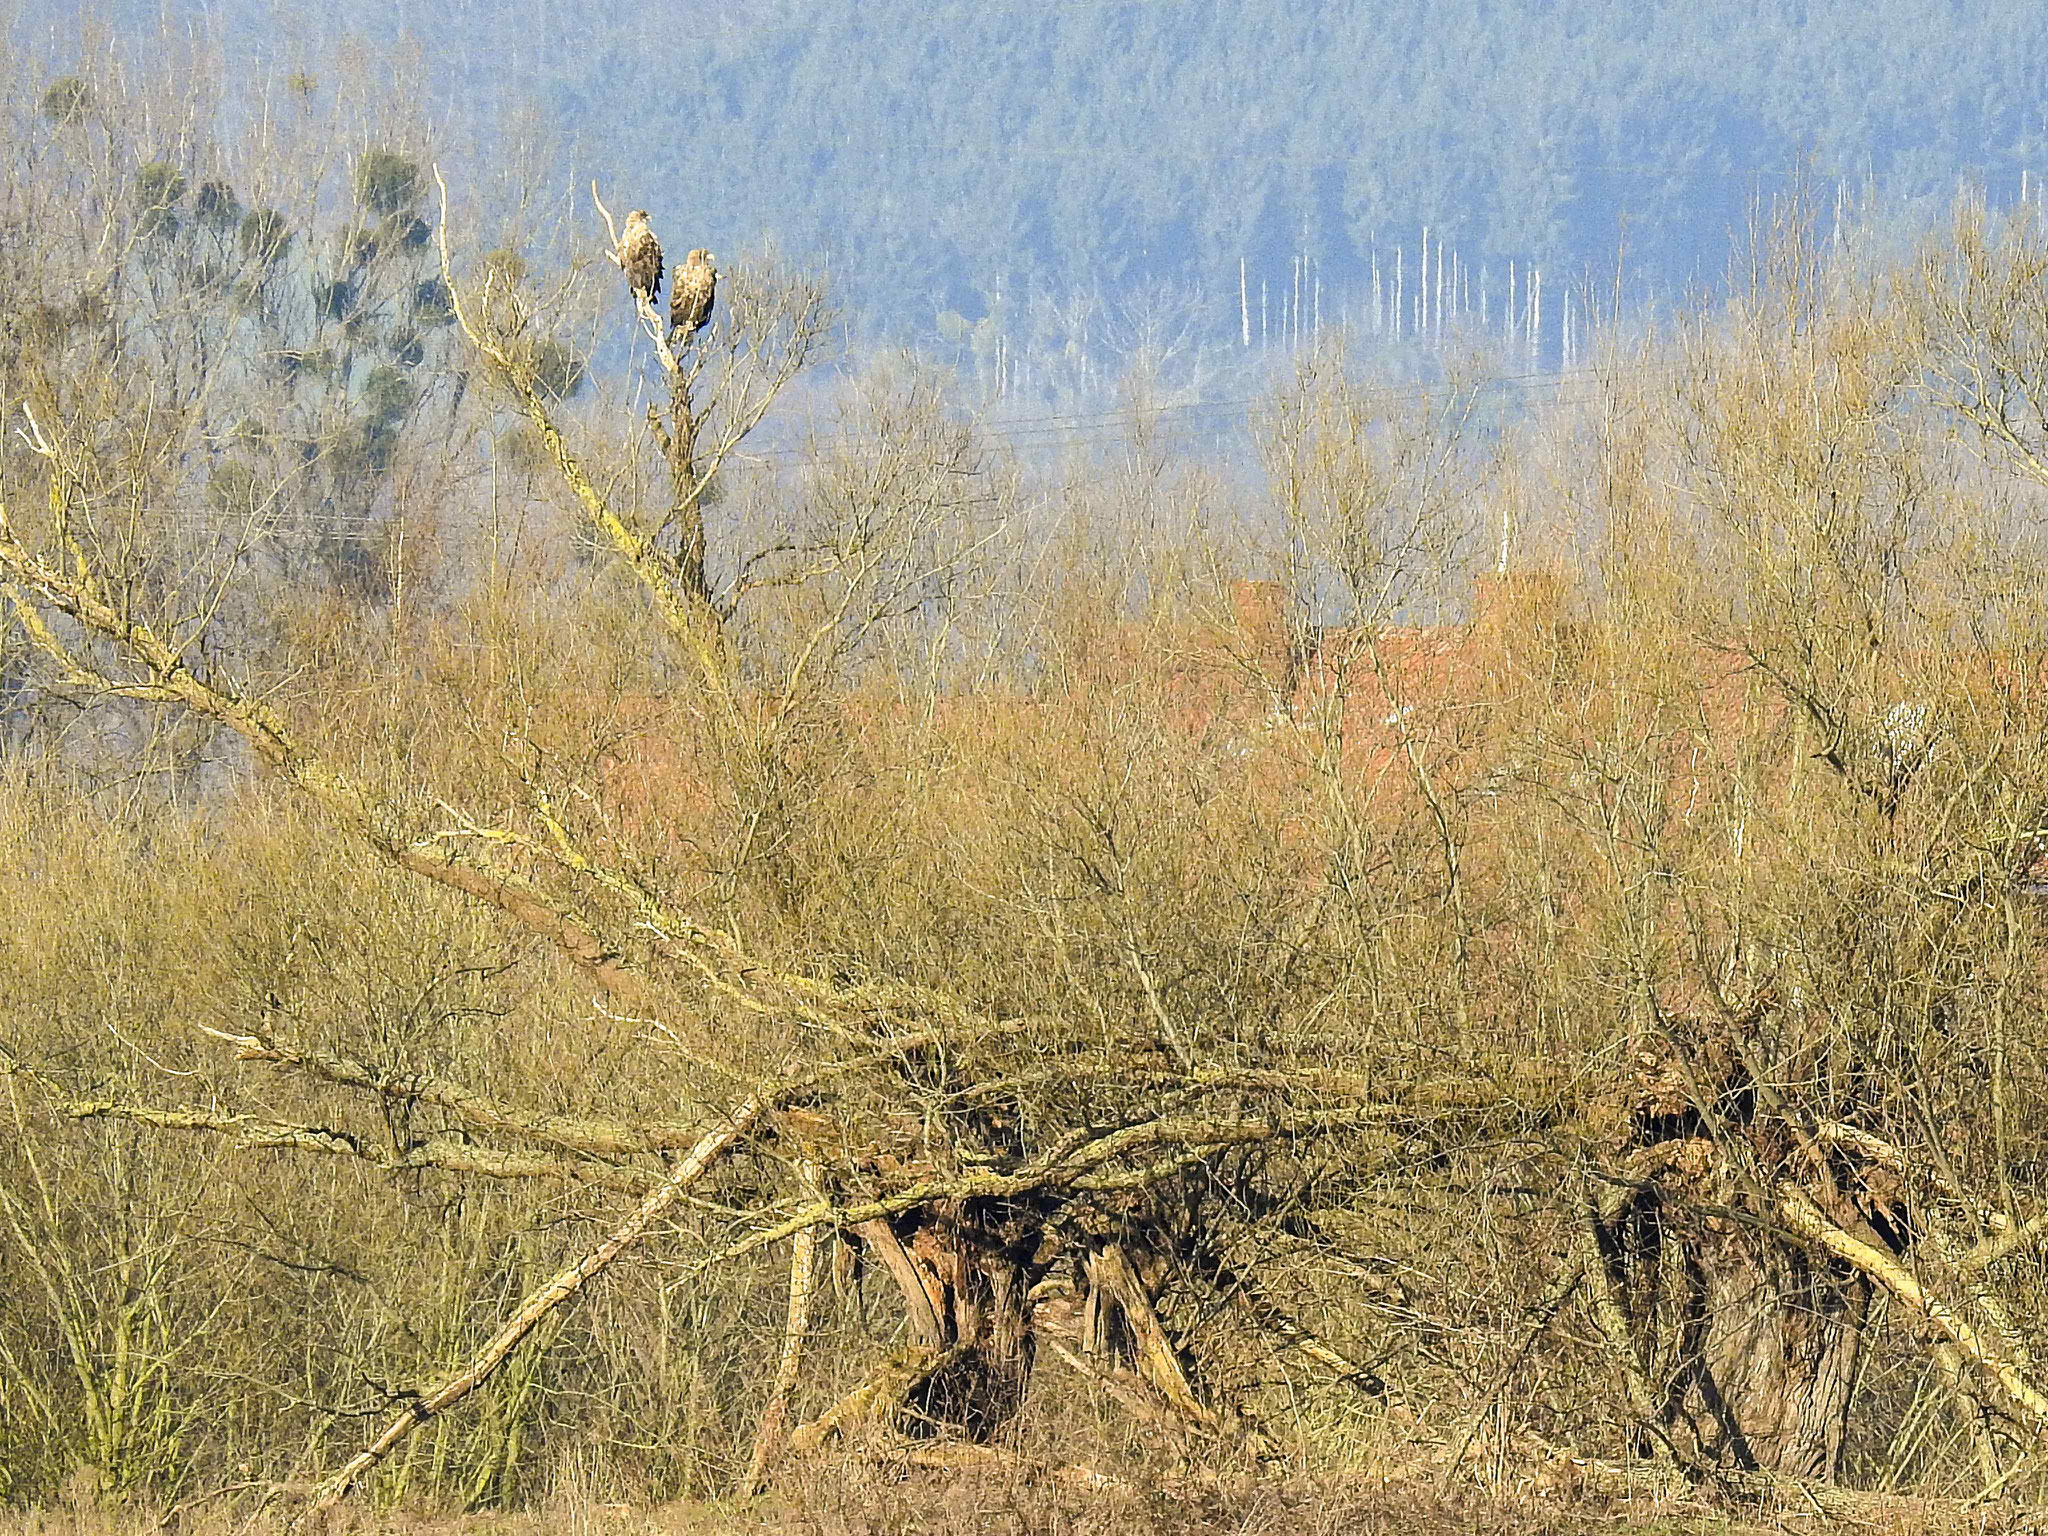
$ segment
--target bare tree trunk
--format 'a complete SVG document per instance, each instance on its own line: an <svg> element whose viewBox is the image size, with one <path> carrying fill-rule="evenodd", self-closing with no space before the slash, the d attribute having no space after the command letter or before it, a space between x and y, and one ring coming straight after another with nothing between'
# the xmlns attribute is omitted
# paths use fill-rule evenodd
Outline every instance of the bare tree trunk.
<svg viewBox="0 0 2048 1536"><path fill-rule="evenodd" d="M1158 1277L1149 1278L1120 1243L1111 1242L1090 1254L1085 1268L1088 1287L1083 1320L1083 1352L1118 1363L1128 1359L1144 1382L1160 1395L1182 1423L1209 1424L1215 1420L1210 1410L1197 1398L1181 1358L1161 1324L1154 1305Z"/></svg>
<svg viewBox="0 0 2048 1536"><path fill-rule="evenodd" d="M1816 1259L1765 1234L1731 1230L1691 1235L1681 1262L1692 1287L1684 1336L1689 1345L1678 1360L1669 1409L1675 1424L1682 1421L1705 1457L1717 1464L1832 1482L1839 1468L1872 1293L1865 1278Z"/></svg>
<svg viewBox="0 0 2048 1536"><path fill-rule="evenodd" d="M671 405L669 428L662 438L671 478L671 515L677 527L679 543L677 561L683 586L694 597L708 606L711 596L707 573L707 544L703 511L703 489L696 461L696 441L700 423L693 404L690 377L680 367L670 373Z"/></svg>
<svg viewBox="0 0 2048 1536"><path fill-rule="evenodd" d="M1375 243L1371 258L1371 274L1373 301L1373 333L1377 335L1382 334L1385 330L1382 291L1382 281Z"/></svg>
<svg viewBox="0 0 2048 1536"><path fill-rule="evenodd" d="M1747 1021L1732 1027L1667 1024L1674 1038L1639 1055L1645 1071L1630 1109L1634 1145L1593 1220L1607 1292L1626 1315L1632 1350L1653 1394L1654 1404L1631 1403L1644 1426L1695 1467L1833 1481L1839 1468L1874 1289L1871 1277L1844 1256L1813 1245L1786 1215L1787 1194L1772 1189L1759 1169L1781 1165L1788 1129L1769 1109L1771 1089L1760 1086L1745 1038L1755 1027ZM1813 1170L1830 1223L1846 1221L1881 1246L1885 1243L1842 1191L1858 1186L1852 1168L1823 1161Z"/></svg>
<svg viewBox="0 0 2048 1536"><path fill-rule="evenodd" d="M945 1356L942 1365L912 1387L905 1402L904 1429L911 1434L948 1430L985 1442L1016 1414L1028 1385L1035 1351L1028 1313L1028 1249L1019 1248L1022 1226L997 1203L973 1202L936 1204L895 1223L878 1218L854 1229L891 1275L902 1298L909 1331L917 1345Z"/></svg>
<svg viewBox="0 0 2048 1536"><path fill-rule="evenodd" d="M1838 1474L1872 1291L1864 1276L1818 1259L1781 1238L1719 1217L1681 1213L1648 1192L1599 1224L1599 1255L1651 1395L1632 1393L1632 1408L1648 1431L1693 1467L1769 1473L1826 1482Z"/></svg>

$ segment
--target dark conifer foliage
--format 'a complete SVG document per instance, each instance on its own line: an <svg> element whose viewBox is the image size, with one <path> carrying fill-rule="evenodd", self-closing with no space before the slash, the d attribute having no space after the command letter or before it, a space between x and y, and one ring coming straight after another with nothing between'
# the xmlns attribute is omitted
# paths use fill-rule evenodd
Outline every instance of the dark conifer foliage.
<svg viewBox="0 0 2048 1536"><path fill-rule="evenodd" d="M2038 83L2048 72L2048 11L2012 6L1725 0L1651 8L1572 0L1389 5L1018 3L1014 0L758 0L705 13L680 3L625 9L572 0L422 7L389 0L278 25L269 0L173 4L280 76L344 33L419 46L439 114L474 115L472 143L495 143L485 119L536 107L560 129L586 174L630 179L660 226L722 251L774 232L789 255L830 266L866 322L906 340L929 339L944 312L978 320L1011 295L1181 283L1207 294L1217 334L1235 330L1238 260L1279 290L1304 254L1322 279L1331 319L1369 288L1372 254L1406 249L1411 275L1424 225L1468 268L1475 304L1481 267L1492 267L1498 305L1508 260L1541 265L1554 280L1622 268L1637 292L1668 296L1722 278L1732 230L1803 170L1844 193L1946 204L1960 178L1981 181L1999 203L2048 170ZM54 120L83 119L90 102L60 80L44 107ZM411 189L371 164L362 191L375 210ZM50 27L71 29L71 8L36 0ZM646 46L685 25L688 50ZM154 29L157 6L113 7Z"/></svg>

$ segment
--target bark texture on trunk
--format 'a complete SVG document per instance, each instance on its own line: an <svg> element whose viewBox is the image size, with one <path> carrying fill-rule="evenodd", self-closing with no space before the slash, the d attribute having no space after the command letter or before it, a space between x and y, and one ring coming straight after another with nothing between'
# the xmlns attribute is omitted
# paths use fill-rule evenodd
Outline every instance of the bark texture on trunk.
<svg viewBox="0 0 2048 1536"><path fill-rule="evenodd" d="M1674 1427L1682 1426L1712 1463L1830 1482L1839 1470L1871 1296L1869 1282L1772 1238L1746 1233L1673 1234L1684 1243L1689 1287L1686 1348L1676 1364L1670 1408Z"/></svg>
<svg viewBox="0 0 2048 1536"><path fill-rule="evenodd" d="M985 1443L1016 1415L1028 1386L1035 1352L1029 1317L1030 1274L1002 1212L970 1203L924 1208L897 1223L876 1219L855 1230L869 1251L888 1270L902 1299L909 1332L918 1346L947 1356L943 1364L915 1386L906 1399L904 1429L911 1434L951 1431Z"/></svg>
<svg viewBox="0 0 2048 1536"><path fill-rule="evenodd" d="M1822 1156L1772 1109L1770 1093L1757 1087L1745 1024L1709 1023L1640 1051L1630 1111L1630 1143L1598 1216L1600 1256L1611 1288L1626 1313L1634 1350L1655 1402L1655 1429L1696 1465L1832 1482L1839 1472L1873 1294L1871 1281L1851 1265L1800 1240L1777 1218L1769 1182L1795 1170L1821 1189L1816 1198L1842 1222L1886 1243L1869 1225L1868 1183L1849 1160Z"/></svg>
<svg viewBox="0 0 2048 1536"><path fill-rule="evenodd" d="M1764 1472L1830 1482L1839 1471L1872 1293L1868 1280L1769 1233L1712 1216L1648 1190L1602 1224L1599 1248L1608 1284L1624 1310L1634 1352L1653 1394L1654 1428L1683 1458L1702 1467Z"/></svg>
<svg viewBox="0 0 2048 1536"><path fill-rule="evenodd" d="M1164 1278L1164 1267L1141 1252L1135 1256L1122 1242L1111 1241L1091 1250L1080 1268L1086 1287L1081 1320L1081 1342L1084 1354L1101 1359L1110 1369L1133 1369L1142 1382L1162 1399L1183 1424L1209 1424L1214 1416L1196 1395L1187 1372L1187 1365L1159 1319L1156 1304Z"/></svg>

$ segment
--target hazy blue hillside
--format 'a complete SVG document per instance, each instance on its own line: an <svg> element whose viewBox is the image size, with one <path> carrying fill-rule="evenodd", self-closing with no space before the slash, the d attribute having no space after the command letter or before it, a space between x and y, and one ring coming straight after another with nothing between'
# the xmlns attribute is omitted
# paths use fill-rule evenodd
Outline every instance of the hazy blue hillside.
<svg viewBox="0 0 2048 1536"><path fill-rule="evenodd" d="M1394 248L1412 268L1425 224L1500 291L1510 259L1560 277L1611 272L1620 249L1642 293L1717 277L1748 204L1801 167L1887 199L1948 198L1961 175L1984 181L1999 201L2048 165L2041 82L2048 79L2048 9L1963 0L1714 0L1654 7L1618 0L1436 0L1430 4L889 0L602 5L583 0L364 1L348 8L279 9L249 0L166 0L171 14L223 30L233 50L276 69L319 56L345 25L376 41L411 36L425 53L437 117L476 137L504 110L533 106L562 128L578 166L652 209L673 246L741 247L766 235L837 270L848 305L876 328L922 339L1028 297L1171 283L1218 334L1236 330L1239 259L1249 263L1254 328L1262 279L1276 303L1304 252L1329 306L1366 303L1375 250L1390 292ZM112 8L118 25L156 25L165 2ZM71 25L61 0L29 0L32 24Z"/></svg>

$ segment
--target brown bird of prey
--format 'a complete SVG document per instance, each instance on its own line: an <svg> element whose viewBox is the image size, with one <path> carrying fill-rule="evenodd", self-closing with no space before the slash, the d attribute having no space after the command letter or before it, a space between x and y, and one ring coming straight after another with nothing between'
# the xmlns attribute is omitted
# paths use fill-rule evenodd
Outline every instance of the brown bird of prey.
<svg viewBox="0 0 2048 1536"><path fill-rule="evenodd" d="M634 293L652 304L658 293L663 275L663 257L660 245L650 226L647 211L635 210L628 215L623 233L620 237L616 257Z"/></svg>
<svg viewBox="0 0 2048 1536"><path fill-rule="evenodd" d="M691 250L685 264L674 273L670 288L669 319L671 329L684 342L691 340L709 321L714 303L717 274L709 251L700 248Z"/></svg>

